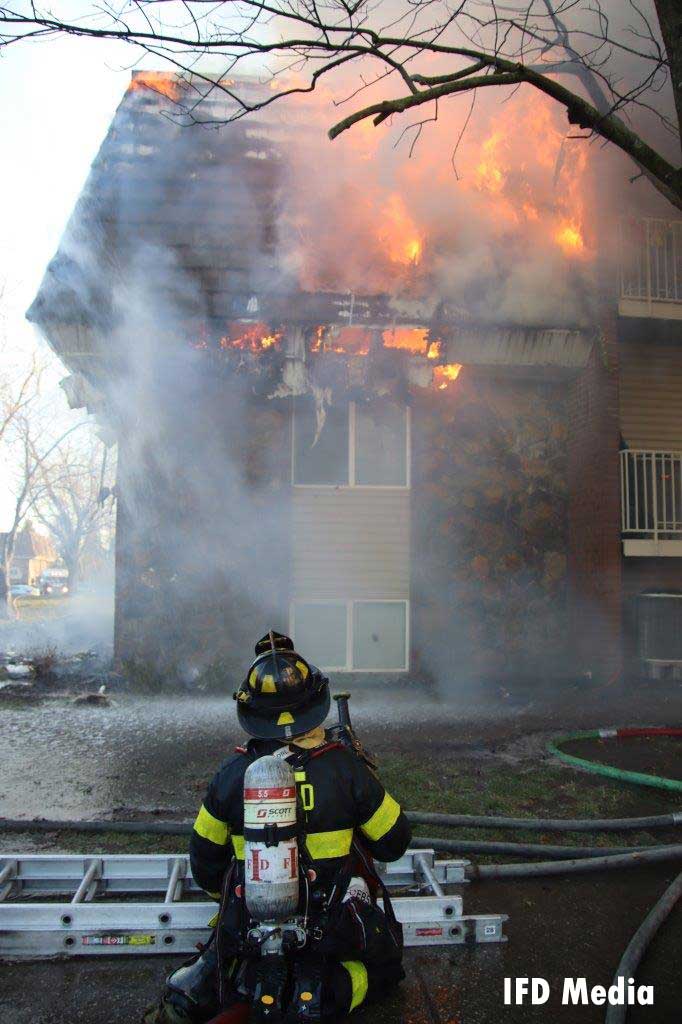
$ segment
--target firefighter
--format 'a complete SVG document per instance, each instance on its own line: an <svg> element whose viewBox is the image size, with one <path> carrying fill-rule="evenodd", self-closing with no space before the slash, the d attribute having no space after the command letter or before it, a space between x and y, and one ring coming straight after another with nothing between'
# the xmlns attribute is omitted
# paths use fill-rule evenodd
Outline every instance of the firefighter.
<svg viewBox="0 0 682 1024"><path fill-rule="evenodd" d="M404 977L402 966L402 931L393 914L388 896L373 866L373 857L384 862L398 859L406 851L412 834L404 813L360 755L322 727L330 707L329 680L295 651L290 638L272 632L255 644L256 657L235 696L239 723L252 738L223 763L209 785L190 839L191 871L197 884L222 904L213 944L196 960L169 977L159 1019L170 1024L201 1024L232 1003L251 1002L251 1021L328 1021L342 1016L388 991ZM244 901L244 777L247 767L258 758L271 753L284 756L294 770L300 818L298 842L301 876L304 880L307 938L303 949L285 957L250 957L244 951L246 911ZM378 891L384 896L384 914L376 904Z"/></svg>

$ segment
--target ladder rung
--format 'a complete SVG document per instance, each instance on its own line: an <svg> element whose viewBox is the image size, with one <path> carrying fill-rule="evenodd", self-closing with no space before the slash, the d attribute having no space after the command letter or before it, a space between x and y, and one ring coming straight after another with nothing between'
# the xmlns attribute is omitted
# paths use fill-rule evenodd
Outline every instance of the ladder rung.
<svg viewBox="0 0 682 1024"><path fill-rule="evenodd" d="M101 861L96 859L89 864L72 899L72 904L77 904L92 899L97 889L97 880L101 875Z"/></svg>

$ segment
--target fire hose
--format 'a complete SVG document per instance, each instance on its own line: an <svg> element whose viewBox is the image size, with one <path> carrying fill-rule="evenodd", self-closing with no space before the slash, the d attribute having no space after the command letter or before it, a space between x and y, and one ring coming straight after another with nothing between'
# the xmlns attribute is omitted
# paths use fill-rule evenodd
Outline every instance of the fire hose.
<svg viewBox="0 0 682 1024"><path fill-rule="evenodd" d="M590 773L604 776L631 783L678 792L682 791L682 780L672 779L651 774L628 771L566 753L560 748L564 743L588 739L676 737L682 737L682 728L658 727L639 727L635 728L604 729L568 734L548 743L547 750L565 763L582 769Z"/></svg>
<svg viewBox="0 0 682 1024"><path fill-rule="evenodd" d="M680 873L662 895L637 930L626 949L617 968L613 984L622 976L626 981L634 975L650 943L682 895L682 873ZM606 1013L605 1024L624 1024L627 1011L626 1005L620 1006L611 1005Z"/></svg>
<svg viewBox="0 0 682 1024"><path fill-rule="evenodd" d="M468 878L480 880L488 878L517 877L578 873L615 868L626 868L667 861L682 860L682 845L673 844L641 847L619 847L613 848L593 847L556 846L541 844L522 844L485 841L451 840L434 837L415 837L412 844L414 848L426 848L449 853L464 853L501 854L528 857L546 856L551 860L529 864L470 865L466 872ZM33 832L60 832L107 833L178 836L188 836L193 829L190 822L93 820L89 821L35 819L29 820L0 818L0 831ZM462 816L437 815L439 825L460 825ZM415 823L421 823L422 819L431 819L435 816L418 812L407 812L408 818ZM542 819L518 819L518 824L509 827L540 827L537 823ZM682 816L675 822L669 820L674 816L666 815L657 825L682 824ZM640 822L647 819L624 819L628 824L622 827L631 828L630 821ZM592 824L592 831L601 831L597 822ZM580 830L584 830L585 822L579 821ZM606 827L612 827L617 818ZM456 820L448 823L449 816ZM492 823L494 818L483 819Z"/></svg>
<svg viewBox="0 0 682 1024"><path fill-rule="evenodd" d="M610 848L607 854L602 847L579 847L416 837L412 846L451 853L476 853L549 858L543 861L529 863L469 864L465 876L471 880L540 877L629 868L682 860L682 845L674 844L655 846ZM682 813L619 819L530 819L480 815L455 815L416 811L406 813L411 823L451 828L485 828L579 832L622 831L674 827L682 824ZM548 750L562 761L590 772L622 781L682 792L682 781L653 775L623 770L565 753L559 746L573 740L664 736L682 738L682 728L631 728L596 730L566 735L548 744ZM87 821L34 819L28 820L0 818L0 831L65 831L126 833L160 835L188 835L193 827L190 822L101 820ZM621 960L614 980L634 974L651 940L682 894L682 876L681 872L651 910L631 940ZM339 703L339 717L358 753L364 754L350 724L346 694ZM610 1007L605 1024L624 1024L625 1007Z"/></svg>

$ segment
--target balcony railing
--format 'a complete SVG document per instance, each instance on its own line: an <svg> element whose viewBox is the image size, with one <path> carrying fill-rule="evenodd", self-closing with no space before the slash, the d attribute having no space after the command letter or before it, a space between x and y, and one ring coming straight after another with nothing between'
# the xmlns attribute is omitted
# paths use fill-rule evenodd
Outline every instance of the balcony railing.
<svg viewBox="0 0 682 1024"><path fill-rule="evenodd" d="M682 554L682 452L667 452L648 450L624 450L620 452L622 531L626 554Z"/></svg>
<svg viewBox="0 0 682 1024"><path fill-rule="evenodd" d="M658 218L638 218L621 222L620 253L620 312L625 315L682 318L682 220L669 220Z"/></svg>

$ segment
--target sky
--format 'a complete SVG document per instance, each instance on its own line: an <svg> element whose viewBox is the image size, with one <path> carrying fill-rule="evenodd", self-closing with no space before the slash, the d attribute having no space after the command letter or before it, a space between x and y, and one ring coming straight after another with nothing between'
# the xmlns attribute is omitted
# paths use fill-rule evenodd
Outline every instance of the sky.
<svg viewBox="0 0 682 1024"><path fill-rule="evenodd" d="M131 51L120 44L56 37L48 41L21 43L4 51L0 59L0 138L3 144L0 159L0 360L15 375L38 345L48 366L43 385L43 400L51 415L68 423L69 410L58 382L67 372L25 319L25 313L38 289L45 268L58 247L59 240L130 76ZM13 466L0 464L0 530L7 529L11 506L10 485Z"/></svg>

